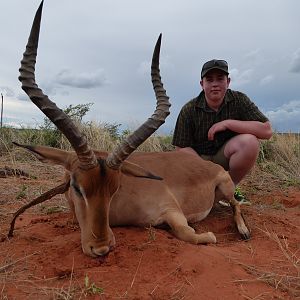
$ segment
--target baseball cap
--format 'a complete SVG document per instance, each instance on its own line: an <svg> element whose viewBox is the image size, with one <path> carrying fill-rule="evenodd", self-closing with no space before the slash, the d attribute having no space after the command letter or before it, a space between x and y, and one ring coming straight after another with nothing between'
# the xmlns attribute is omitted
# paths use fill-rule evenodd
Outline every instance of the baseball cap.
<svg viewBox="0 0 300 300"><path fill-rule="evenodd" d="M218 69L222 71L228 75L229 74L228 69L228 63L224 60L213 59L213 60L208 61L203 65L201 73L201 78L203 78L210 70L214 69Z"/></svg>

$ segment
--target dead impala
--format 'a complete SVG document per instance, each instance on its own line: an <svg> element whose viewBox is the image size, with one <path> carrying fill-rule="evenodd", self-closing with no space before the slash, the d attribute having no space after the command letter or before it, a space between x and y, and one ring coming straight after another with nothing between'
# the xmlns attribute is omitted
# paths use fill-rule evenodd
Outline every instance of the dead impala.
<svg viewBox="0 0 300 300"><path fill-rule="evenodd" d="M152 116L130 136L116 147L112 153L103 152L90 149L85 137L79 131L68 116L63 113L38 87L35 82L35 63L37 52L42 6L42 2L35 16L25 53L21 65L19 78L22 83L22 87L36 106L54 123L70 142L75 152L71 152L48 147L20 145L35 154L41 161L62 165L66 170L66 183L48 192L47 199L55 194L64 192L72 210L78 220L81 231L81 240L83 252L93 257L105 255L116 242L110 226L128 225L145 226L153 226L165 223L169 225L174 235L181 240L195 244L210 243L216 243L216 236L211 232L197 234L187 222L197 222L205 218L209 213L215 202L222 199L230 203L234 212L234 217L238 230L243 238L249 238L250 234L241 215L239 203L234 198L234 185L229 175L222 167L215 164L190 155L177 152L145 153L138 152L132 153L144 141L162 124L169 113L169 102L161 81L159 69L159 58L161 35L157 41L152 60L151 75L158 106Z"/></svg>

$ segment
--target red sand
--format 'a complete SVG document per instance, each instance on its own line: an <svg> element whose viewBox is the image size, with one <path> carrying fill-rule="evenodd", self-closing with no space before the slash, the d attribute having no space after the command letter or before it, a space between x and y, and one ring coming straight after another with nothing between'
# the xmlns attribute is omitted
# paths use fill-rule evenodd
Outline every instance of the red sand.
<svg viewBox="0 0 300 300"><path fill-rule="evenodd" d="M58 183L60 178L56 178L58 167L48 167L37 164L40 171L39 179L26 179L10 177L1 179L0 210L0 224L2 241L0 245L0 283L1 299L193 299L295 299L300 296L299 284L300 256L300 190L295 188L284 191L277 190L267 193L251 195L252 206L243 206L244 215L253 235L250 241L241 241L234 226L230 208L216 207L205 221L193 225L197 231L214 231L219 242L215 245L193 245L177 240L166 230L153 228L119 227L113 229L116 239L116 248L107 257L96 259L85 256L81 249L79 228L70 222L67 210L61 212L49 214L42 213L41 206L30 209L17 219L14 237L9 240L5 238L10 222L12 213L23 204L32 199L35 191L42 185L44 191ZM46 206L62 205L67 206L62 197L57 197L42 204ZM15 200L24 187L29 196L27 200Z"/></svg>

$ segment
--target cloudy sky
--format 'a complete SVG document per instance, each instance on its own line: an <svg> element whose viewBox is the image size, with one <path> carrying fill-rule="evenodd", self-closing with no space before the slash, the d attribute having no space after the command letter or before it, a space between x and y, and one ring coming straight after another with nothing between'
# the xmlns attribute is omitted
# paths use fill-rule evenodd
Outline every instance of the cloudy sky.
<svg viewBox="0 0 300 300"><path fill-rule="evenodd" d="M64 108L71 104L94 103L86 119L101 122L116 123L132 129L151 115L156 105L150 78L150 62L153 48L159 33L163 33L160 70L163 82L172 103L171 114L161 129L162 133L170 133L174 127L180 108L190 99L198 95L200 91L199 80L200 69L205 61L216 58L228 60L232 80L230 88L245 92L270 119L275 130L300 132L300 20L299 16L300 0L205 0L126 0L45 0L44 6L36 73L37 82L44 91L59 107ZM43 115L30 101L22 90L17 79L20 60L24 51L34 14L39 4L39 0L0 0L1 19L0 34L0 90L4 98L4 123L16 126L36 126L43 121Z"/></svg>

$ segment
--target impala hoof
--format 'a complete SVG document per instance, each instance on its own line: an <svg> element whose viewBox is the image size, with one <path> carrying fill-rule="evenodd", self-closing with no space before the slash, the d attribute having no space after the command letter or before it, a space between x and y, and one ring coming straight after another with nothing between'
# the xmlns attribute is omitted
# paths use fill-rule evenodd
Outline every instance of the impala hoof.
<svg viewBox="0 0 300 300"><path fill-rule="evenodd" d="M208 232L206 233L207 235L207 243L216 243L217 241L215 234L212 232Z"/></svg>
<svg viewBox="0 0 300 300"><path fill-rule="evenodd" d="M240 233L242 239L245 240L249 240L251 236L249 229L247 228L245 219L242 213L241 215L243 222L240 223L242 224L237 224L237 228L239 233Z"/></svg>
<svg viewBox="0 0 300 300"><path fill-rule="evenodd" d="M217 241L216 237L213 232L204 232L206 233L196 234L195 233L196 240L193 241L194 244L207 244L216 243Z"/></svg>
<svg viewBox="0 0 300 300"><path fill-rule="evenodd" d="M245 240L249 240L251 237L251 235L247 227L246 226L242 229L238 228L238 230L240 234L242 239Z"/></svg>

